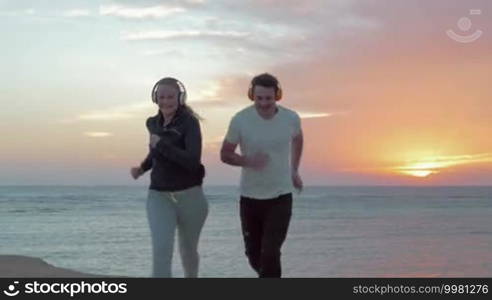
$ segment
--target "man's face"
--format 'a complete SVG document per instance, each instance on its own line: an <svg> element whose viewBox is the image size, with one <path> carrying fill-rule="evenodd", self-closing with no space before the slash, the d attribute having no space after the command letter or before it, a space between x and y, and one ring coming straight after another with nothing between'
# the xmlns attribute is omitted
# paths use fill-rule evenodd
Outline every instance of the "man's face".
<svg viewBox="0 0 492 300"><path fill-rule="evenodd" d="M275 88L273 87L265 87L260 85L256 85L253 90L254 102L257 109L263 112L269 112L274 109L275 109L276 105L275 94Z"/></svg>

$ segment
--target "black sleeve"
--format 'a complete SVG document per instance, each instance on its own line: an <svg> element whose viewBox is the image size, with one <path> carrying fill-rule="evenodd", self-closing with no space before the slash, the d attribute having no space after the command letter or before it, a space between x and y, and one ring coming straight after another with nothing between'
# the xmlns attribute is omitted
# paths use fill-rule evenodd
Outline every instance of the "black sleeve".
<svg viewBox="0 0 492 300"><path fill-rule="evenodd" d="M153 164L153 152L151 147L149 145L149 151L145 159L141 162L140 167L143 171L144 172L145 172L151 169ZM146 121L146 126L148 131L150 132L150 126L151 118L149 117Z"/></svg>
<svg viewBox="0 0 492 300"><path fill-rule="evenodd" d="M140 168L145 172L151 169L153 164L152 156L153 158L153 156L151 151L150 150L146 157L142 162L140 165Z"/></svg>
<svg viewBox="0 0 492 300"><path fill-rule="evenodd" d="M188 123L184 138L185 145L185 149L182 149L171 144L163 138L157 144L155 149L164 157L186 168L191 171L197 170L201 164L202 138L201 134L200 123L195 117L189 116Z"/></svg>

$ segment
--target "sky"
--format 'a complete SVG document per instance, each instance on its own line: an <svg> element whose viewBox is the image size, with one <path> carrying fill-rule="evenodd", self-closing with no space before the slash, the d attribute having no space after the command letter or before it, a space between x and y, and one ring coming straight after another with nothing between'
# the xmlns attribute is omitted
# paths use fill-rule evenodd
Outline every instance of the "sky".
<svg viewBox="0 0 492 300"><path fill-rule="evenodd" d="M146 154L149 136L144 121L158 111L150 98L151 87L159 78L170 76L178 78L187 86L189 103L202 117L203 151L202 160L207 170L205 185L238 185L240 169L220 163L219 150L229 122L234 113L251 104L247 97L247 89L252 76L265 72L273 73L281 82L285 97L278 103L296 111L301 115L305 142L300 171L305 185L492 185L492 179L492 16L492 2L488 0L437 0L433 1L377 0L261 0L239 1L217 0L93 0L0 0L0 32L2 39L0 62L0 185L64 185L149 184L148 174L136 181L130 178L129 168L139 164Z"/></svg>

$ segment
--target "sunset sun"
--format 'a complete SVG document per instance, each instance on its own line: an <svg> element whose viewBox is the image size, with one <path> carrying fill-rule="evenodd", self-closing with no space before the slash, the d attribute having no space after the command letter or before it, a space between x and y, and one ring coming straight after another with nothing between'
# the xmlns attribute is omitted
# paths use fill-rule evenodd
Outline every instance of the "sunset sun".
<svg viewBox="0 0 492 300"><path fill-rule="evenodd" d="M454 166L475 163L492 161L490 154L486 154L480 153L480 154L445 156L434 156L424 157L418 160L408 162L400 166L392 169L398 173L415 177L424 178L440 173Z"/></svg>
<svg viewBox="0 0 492 300"><path fill-rule="evenodd" d="M403 174L422 178L427 177L433 174L439 173L438 169L439 169L443 168L447 166L447 164L442 162L421 162L419 163L414 163L398 168L398 171Z"/></svg>
<svg viewBox="0 0 492 300"><path fill-rule="evenodd" d="M402 171L403 174L405 174L417 177L427 177L432 174L437 173L436 171L428 170L415 170L411 171Z"/></svg>

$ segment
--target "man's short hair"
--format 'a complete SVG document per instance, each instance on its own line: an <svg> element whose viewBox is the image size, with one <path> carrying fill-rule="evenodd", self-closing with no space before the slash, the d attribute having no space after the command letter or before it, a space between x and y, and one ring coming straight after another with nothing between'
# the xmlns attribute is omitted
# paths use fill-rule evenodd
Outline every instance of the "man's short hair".
<svg viewBox="0 0 492 300"><path fill-rule="evenodd" d="M276 92L279 88L279 82L277 78L272 75L268 73L264 73L254 77L251 82L251 86L254 90L254 87L258 85L260 86L269 87L273 87Z"/></svg>

